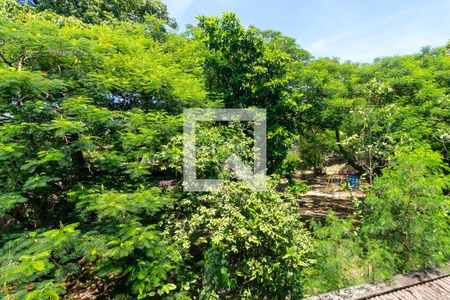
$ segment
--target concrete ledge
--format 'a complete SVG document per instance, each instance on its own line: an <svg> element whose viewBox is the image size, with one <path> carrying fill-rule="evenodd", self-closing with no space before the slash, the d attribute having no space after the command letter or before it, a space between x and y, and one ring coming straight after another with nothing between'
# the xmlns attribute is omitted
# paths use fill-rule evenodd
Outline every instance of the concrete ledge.
<svg viewBox="0 0 450 300"><path fill-rule="evenodd" d="M395 293L399 294L401 290L407 290L412 297L406 298L406 293L399 299L415 299L430 298L426 296L421 298L421 295L413 296L413 293L428 293L432 291L428 290L424 290L431 284L427 284L435 281L442 280L442 282L435 282L439 287L439 291L443 297L439 299L450 299L450 287L447 282L450 280L448 277L450 273L450 263L442 268L432 268L395 276L390 282L380 282L371 284L367 284L346 288L331 292L307 298L309 300L335 300L346 299L363 300L375 298L378 299L398 299L399 295L395 296L389 296L389 294ZM424 288L420 289L414 288L414 286L424 285Z"/></svg>

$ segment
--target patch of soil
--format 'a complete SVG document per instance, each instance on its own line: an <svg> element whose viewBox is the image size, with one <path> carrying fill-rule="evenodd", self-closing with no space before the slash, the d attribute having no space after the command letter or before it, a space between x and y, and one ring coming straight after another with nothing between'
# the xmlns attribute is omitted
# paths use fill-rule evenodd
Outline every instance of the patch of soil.
<svg viewBox="0 0 450 300"><path fill-rule="evenodd" d="M298 198L301 208L300 213L303 218L324 218L329 210L332 210L337 216L345 218L354 212L354 201L365 197L365 193L359 188L350 188L346 186L346 175L339 175L344 170L348 170L348 166L344 164L329 165L324 169L325 174L319 175L315 175L311 172L304 172L296 177L307 182L310 188L306 194Z"/></svg>
<svg viewBox="0 0 450 300"><path fill-rule="evenodd" d="M81 300L108 299L114 298L108 294L115 289L119 278L116 276L111 274L108 278L102 278L95 275L95 266L87 263L81 260L78 264L82 265L82 269L80 273L69 277L67 281L67 294L61 299L66 300L76 299Z"/></svg>

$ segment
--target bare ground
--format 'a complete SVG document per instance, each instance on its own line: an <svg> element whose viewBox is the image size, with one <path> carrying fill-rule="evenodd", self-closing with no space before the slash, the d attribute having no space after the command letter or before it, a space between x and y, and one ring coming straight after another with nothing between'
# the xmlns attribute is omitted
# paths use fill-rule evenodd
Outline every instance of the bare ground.
<svg viewBox="0 0 450 300"><path fill-rule="evenodd" d="M299 174L297 179L300 179L307 182L310 187L309 191L298 199L301 206L300 215L305 218L324 218L330 209L339 217L346 217L354 212L354 207L353 203L355 200L365 198L365 193L359 188L354 188L352 189L345 187L346 175L335 175L340 171L344 170L348 167L343 164L335 164L325 168L324 174L316 176L310 172L306 172Z"/></svg>

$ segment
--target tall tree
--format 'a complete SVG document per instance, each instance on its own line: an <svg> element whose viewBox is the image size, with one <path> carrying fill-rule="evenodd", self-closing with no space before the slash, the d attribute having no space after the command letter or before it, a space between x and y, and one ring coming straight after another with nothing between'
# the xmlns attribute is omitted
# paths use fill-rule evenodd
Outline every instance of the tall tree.
<svg viewBox="0 0 450 300"><path fill-rule="evenodd" d="M48 10L64 16L74 16L88 23L98 23L104 20L111 19L115 19L125 21L130 21L145 22L145 15L153 15L159 19L166 21L171 27L176 27L176 23L174 19L170 18L166 5L162 2L158 0L115 0L111 1L99 0L27 0L18 1L23 2L35 7L38 11Z"/></svg>
<svg viewBox="0 0 450 300"><path fill-rule="evenodd" d="M210 17L199 17L199 24L200 32L198 36L206 45L207 51L204 66L207 79L207 89L212 96L222 98L225 106L229 108L257 107L267 109L268 115L268 155L270 172L283 172L283 162L292 143L294 137L300 130L299 115L303 108L300 95L289 86L288 67L290 55L284 52L278 47L269 47L255 29L247 29L242 26L238 18L232 13L225 13L222 18Z"/></svg>

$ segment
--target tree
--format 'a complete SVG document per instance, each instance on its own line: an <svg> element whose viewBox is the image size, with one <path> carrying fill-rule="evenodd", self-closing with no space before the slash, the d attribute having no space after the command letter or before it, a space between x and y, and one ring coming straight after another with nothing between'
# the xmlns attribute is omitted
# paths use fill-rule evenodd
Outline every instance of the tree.
<svg viewBox="0 0 450 300"><path fill-rule="evenodd" d="M450 254L447 246L449 242L448 221L449 197L443 193L449 187L450 177L444 173L449 168L443 164L442 156L426 147L418 147L413 150L408 148L398 152L393 163L383 171L383 175L375 179L374 188L369 197L365 200L367 211L362 230L370 236L369 243L375 242L393 257L397 268L396 272L403 272L432 266L448 260Z"/></svg>
<svg viewBox="0 0 450 300"><path fill-rule="evenodd" d="M166 4L158 0L143 0L107 1L87 0L75 1L49 0L25 0L20 2L24 2L34 7L39 11L43 11L48 10L60 15L77 17L87 23L100 23L101 21L114 19L124 21L129 21L144 22L146 14L152 15L161 20L163 20L170 26L175 28L177 26L175 21L169 17Z"/></svg>
<svg viewBox="0 0 450 300"><path fill-rule="evenodd" d="M158 186L158 166L150 166L145 158L154 156L169 139L180 133L182 123L178 113L198 101L207 106L202 80L196 71L186 71L192 66L188 54L194 56L192 42L178 42L179 50L169 50L179 37L168 37L165 44L155 41L149 36L145 24L119 23L88 26L73 18L66 18L49 13L36 13L31 9L9 3L0 10L0 180L2 184L0 188L0 282L2 296L18 298L55 298L67 292L70 285L89 284L96 280L105 283L109 290L99 289L98 293L112 293L118 285L126 289L126 293L136 297L153 293L168 294L174 290L170 275L174 268L172 251L158 228L159 214L171 204L171 196ZM186 57L186 61L179 63L180 56ZM190 94L186 94L186 86L190 87ZM111 273L115 277L111 286ZM181 50L185 46L190 50ZM157 71L159 76L152 76Z"/></svg>
<svg viewBox="0 0 450 300"><path fill-rule="evenodd" d="M207 90L213 98L223 98L224 106L228 108L242 108L251 107L266 108L268 112L268 148L269 172L283 172L283 162L289 149L292 145L295 135L300 131L300 124L297 120L303 108L300 99L301 95L290 89L287 73L287 65L289 61L289 55L274 47L268 47L254 29L246 29L241 25L235 15L231 13L225 13L222 18L204 17L199 18L199 29L198 38L203 41L207 49L204 67L207 83Z"/></svg>
<svg viewBox="0 0 450 300"><path fill-rule="evenodd" d="M306 110L300 117L306 127L305 134L312 131L307 128L322 128L323 131L331 130L335 131L335 143L339 151L336 155L342 157L355 169L361 173L368 173L370 179L375 173L380 174L380 170L386 166L387 159L393 152L395 144L402 145L426 142L448 158L448 139L445 133L448 127L448 83L446 74L449 68L444 48L437 48L421 54L387 58L375 60L373 64L359 65L348 62L342 63L334 59L324 59L310 60L294 74L295 78L294 84L304 95Z"/></svg>

